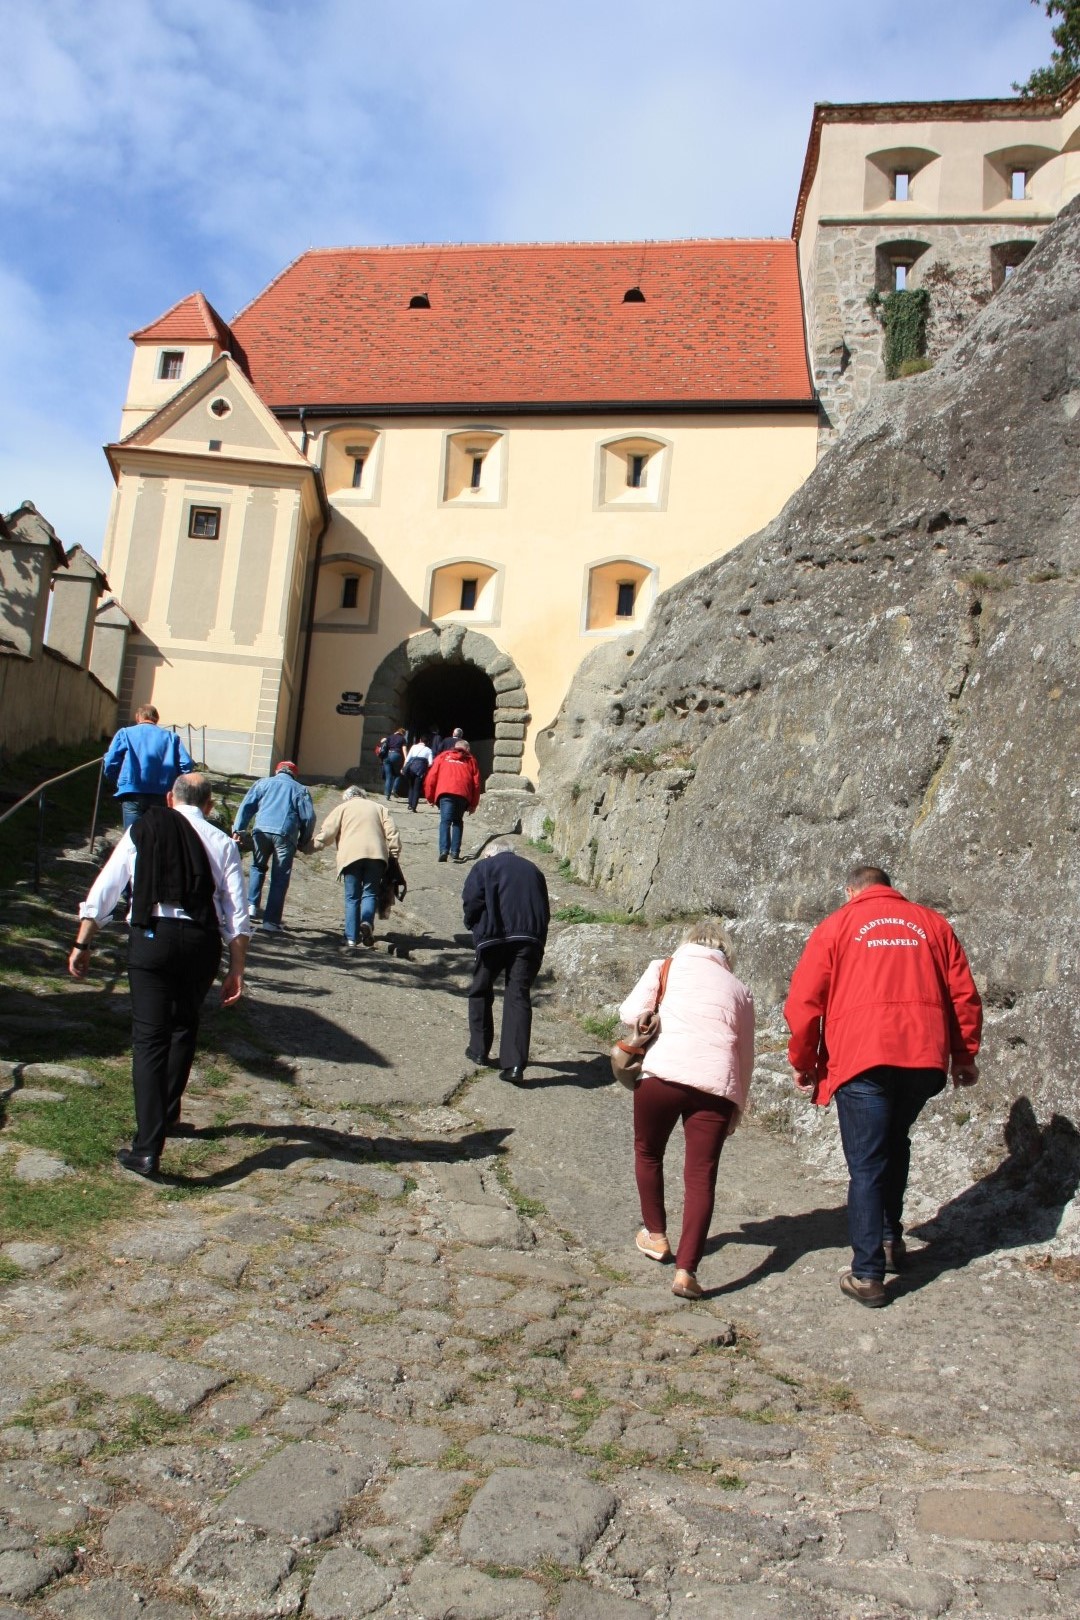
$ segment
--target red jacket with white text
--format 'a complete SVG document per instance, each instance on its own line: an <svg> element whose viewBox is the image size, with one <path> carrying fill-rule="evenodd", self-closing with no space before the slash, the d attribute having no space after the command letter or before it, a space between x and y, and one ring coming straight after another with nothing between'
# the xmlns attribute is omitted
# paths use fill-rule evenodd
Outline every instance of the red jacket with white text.
<svg viewBox="0 0 1080 1620"><path fill-rule="evenodd" d="M467 807L470 812L475 811L479 802L481 787L480 771L475 757L454 747L437 755L425 778L423 791L428 801L434 805L442 794L458 795L468 801Z"/></svg>
<svg viewBox="0 0 1080 1620"><path fill-rule="evenodd" d="M788 1051L789 1063L802 1073L815 1073L818 1081L813 1100L824 1106L844 1082L878 1065L948 1070L951 1058L959 1067L973 1062L980 1046L982 1007L963 949L948 921L933 909L914 904L893 888L878 884L865 888L813 930L792 978L783 1013L792 1033Z"/></svg>

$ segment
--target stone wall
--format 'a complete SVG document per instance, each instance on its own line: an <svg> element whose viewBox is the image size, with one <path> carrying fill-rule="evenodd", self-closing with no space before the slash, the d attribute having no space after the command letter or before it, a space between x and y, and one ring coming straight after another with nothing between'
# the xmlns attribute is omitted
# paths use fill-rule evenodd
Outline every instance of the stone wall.
<svg viewBox="0 0 1080 1620"><path fill-rule="evenodd" d="M937 360L995 291L995 253L1016 242L1035 242L1045 226L978 222L949 224L936 221L892 221L887 224L820 225L806 279L811 365L824 410L823 445L830 444L884 376L882 325L867 299L875 288L883 294L892 288L879 277L878 250L903 241L927 246L913 264L906 284L911 288L925 287L931 293L927 358Z"/></svg>
<svg viewBox="0 0 1080 1620"><path fill-rule="evenodd" d="M95 738L108 738L116 728L117 700L93 674L77 667L47 647L39 658L32 659L0 652L0 751L16 755L44 743L71 744Z"/></svg>

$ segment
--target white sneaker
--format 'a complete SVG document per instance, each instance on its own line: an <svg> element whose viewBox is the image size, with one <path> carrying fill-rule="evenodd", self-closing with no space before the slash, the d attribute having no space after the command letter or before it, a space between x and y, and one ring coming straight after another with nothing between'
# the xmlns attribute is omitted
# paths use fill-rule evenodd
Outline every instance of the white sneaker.
<svg viewBox="0 0 1080 1620"><path fill-rule="evenodd" d="M272 933L282 933L285 931L282 923L272 922L264 920L262 926L262 931Z"/></svg>
<svg viewBox="0 0 1080 1620"><path fill-rule="evenodd" d="M248 916L250 920L257 920L258 916L258 908L254 905L248 905Z"/></svg>

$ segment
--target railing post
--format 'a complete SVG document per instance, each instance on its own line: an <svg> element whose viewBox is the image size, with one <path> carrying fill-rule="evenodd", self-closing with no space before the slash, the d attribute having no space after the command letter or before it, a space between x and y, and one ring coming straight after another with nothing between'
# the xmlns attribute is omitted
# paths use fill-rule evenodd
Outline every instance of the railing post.
<svg viewBox="0 0 1080 1620"><path fill-rule="evenodd" d="M101 796L104 777L104 758L99 765L99 773L96 790L91 829L90 831L88 851L91 858L93 858Z"/></svg>
<svg viewBox="0 0 1080 1620"><path fill-rule="evenodd" d="M45 793L43 789L38 796L38 819L34 858L33 875L33 889L35 893L40 893L41 873L41 854L44 840L45 818Z"/></svg>

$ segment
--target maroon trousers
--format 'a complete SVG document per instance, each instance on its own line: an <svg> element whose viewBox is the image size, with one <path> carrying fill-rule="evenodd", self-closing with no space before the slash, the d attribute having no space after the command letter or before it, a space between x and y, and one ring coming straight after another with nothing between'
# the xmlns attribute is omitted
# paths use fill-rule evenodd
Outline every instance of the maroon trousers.
<svg viewBox="0 0 1080 1620"><path fill-rule="evenodd" d="M676 1258L677 1268L695 1273L701 1260L713 1212L720 1151L734 1111L734 1104L728 1099L683 1084L646 1076L634 1091L635 1172L644 1226L651 1232L666 1232L663 1164L665 1149L676 1123L682 1118L685 1138L683 1222Z"/></svg>

